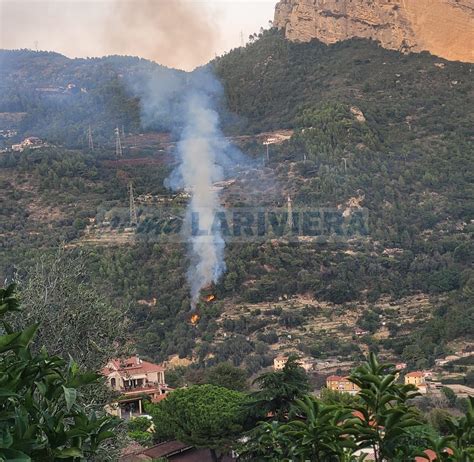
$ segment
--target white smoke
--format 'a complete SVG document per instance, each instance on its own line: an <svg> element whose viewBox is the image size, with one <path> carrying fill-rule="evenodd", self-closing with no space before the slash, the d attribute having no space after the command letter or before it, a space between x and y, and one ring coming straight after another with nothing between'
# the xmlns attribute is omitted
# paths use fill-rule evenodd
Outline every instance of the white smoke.
<svg viewBox="0 0 474 462"><path fill-rule="evenodd" d="M201 290L212 283L216 283L225 270L224 252L225 244L220 228L214 221L216 214L221 209L218 188L213 188L214 183L223 180L226 176L251 162L237 148L228 142L221 132L218 105L223 99L223 88L208 66L189 73L178 72L172 78L160 71L150 72L146 69L129 83L131 91L141 99L141 125L149 129L168 130L179 138L177 149L180 164L165 181L165 186L175 190L185 190L191 193L183 228L188 234L184 236L189 244L190 265L187 274L191 299L191 308L195 309ZM211 231L208 235L196 235L191 233L193 214L199 218L199 229Z"/></svg>
<svg viewBox="0 0 474 462"><path fill-rule="evenodd" d="M189 229L190 220L193 213L199 217L199 229L210 230L213 224L215 213L220 207L217 191L212 189L213 183L222 179L224 173L218 163L219 143L221 136L218 126L219 117L216 111L212 109L210 99L203 93L192 93L187 102L184 131L178 147L181 158L180 173L185 187L191 191L192 197L188 207L187 221L188 225L184 229ZM192 236L190 244L191 248L191 263L188 272L188 277L191 293L191 305L193 310L198 300L201 289L218 280L225 270L224 253L225 244L219 229L214 227L211 235L200 235Z"/></svg>
<svg viewBox="0 0 474 462"><path fill-rule="evenodd" d="M212 283L216 283L225 270L224 252L225 244L220 227L214 221L217 212L221 209L218 190L212 184L223 179L225 172L243 160L243 155L225 139L221 131L218 112L215 108L222 89L220 84L208 69L202 69L190 75L184 92L180 116L182 127L178 149L181 164L166 181L165 185L174 189L185 189L192 194L188 207L184 228L189 232L192 228L193 215L198 218L200 230L205 230L210 234L202 235L189 234L190 267L187 274L190 287L191 307L193 311L198 301L201 290Z"/></svg>

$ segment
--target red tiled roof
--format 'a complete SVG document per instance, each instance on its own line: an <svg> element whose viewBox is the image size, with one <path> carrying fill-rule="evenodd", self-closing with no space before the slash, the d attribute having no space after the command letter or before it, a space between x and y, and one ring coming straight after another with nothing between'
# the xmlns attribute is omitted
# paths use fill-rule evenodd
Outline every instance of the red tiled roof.
<svg viewBox="0 0 474 462"><path fill-rule="evenodd" d="M166 370L163 366L155 364L142 360L137 356L133 356L122 360L118 359L114 359L110 361L108 365L112 365L112 367L106 367L102 369L102 374L107 376L114 371L118 371L122 375L136 375L149 373L154 372L160 372Z"/></svg>
<svg viewBox="0 0 474 462"><path fill-rule="evenodd" d="M435 452L431 449L427 449L423 452L426 454L426 457L418 456L415 458L415 462L428 462L426 461L432 462L437 460L437 456ZM443 452L444 452L451 455L453 454L453 451L449 448L445 448Z"/></svg>
<svg viewBox="0 0 474 462"><path fill-rule="evenodd" d="M342 377L334 375L327 377L327 381L339 381L337 382L344 381L349 381L349 378L347 377Z"/></svg>
<svg viewBox="0 0 474 462"><path fill-rule="evenodd" d="M366 420L364 415L361 411L355 410L352 413L353 416L356 417L365 422ZM375 420L370 420L369 423L370 426L374 427L377 425Z"/></svg>
<svg viewBox="0 0 474 462"><path fill-rule="evenodd" d="M411 372L405 375L408 377L422 377L424 376L423 372L419 371L415 371Z"/></svg>

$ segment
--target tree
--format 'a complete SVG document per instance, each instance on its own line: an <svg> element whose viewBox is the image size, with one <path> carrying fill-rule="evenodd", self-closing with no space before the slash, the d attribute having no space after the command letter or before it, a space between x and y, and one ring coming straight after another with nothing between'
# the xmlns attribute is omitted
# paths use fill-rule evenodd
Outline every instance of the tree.
<svg viewBox="0 0 474 462"><path fill-rule="evenodd" d="M207 384L193 386L176 390L169 394L167 398L158 404L148 404L145 409L153 418L157 438L174 439L199 447L210 449L214 461L219 461L231 447L243 430L245 415L244 408L247 398L245 394L222 387Z"/></svg>
<svg viewBox="0 0 474 462"><path fill-rule="evenodd" d="M229 363L221 363L216 366L210 368L206 375L206 382L213 385L227 388L233 390L240 391L244 391L248 389L247 379L247 375L245 371L236 367Z"/></svg>
<svg viewBox="0 0 474 462"><path fill-rule="evenodd" d="M114 418L93 412L88 414L79 399L83 387L99 382L99 376L95 373L81 371L77 364L72 360L68 363L56 356L50 356L45 349L36 354L31 350L31 344L38 327L37 323L15 332L8 324L4 323L6 333L0 337L0 374L2 383L0 397L0 460L14 460L20 462L36 462L94 460L101 446L114 435L113 431L117 423ZM19 311L19 304L14 293L14 284L4 289L0 289L0 317Z"/></svg>
<svg viewBox="0 0 474 462"><path fill-rule="evenodd" d="M355 436L361 447L373 447L376 462L405 457L407 461L415 456L413 448L402 446L399 440L408 433L411 428L419 426L421 421L414 407L408 404L408 400L420 395L413 385L402 385L396 383L396 372L393 366L379 363L375 355L371 353L366 363L356 369L348 379L360 388L358 393L359 401L354 407L354 418L346 424L351 427L345 430Z"/></svg>
<svg viewBox="0 0 474 462"><path fill-rule="evenodd" d="M60 249L54 254L41 256L20 280L20 296L25 308L21 319L12 321L18 329L35 322L40 324L33 346L36 352L45 346L49 353L63 357L72 356L80 366L93 370L98 370L111 358L119 355L126 336L126 328L125 313L114 307L102 296L98 295L98 291L91 283L88 276L87 262L81 253L75 253Z"/></svg>
<svg viewBox="0 0 474 462"><path fill-rule="evenodd" d="M291 442L290 453L292 459L301 460L309 460L317 462L328 462L344 460L348 452L356 448L355 443L345 431L345 423L351 416L350 410L336 405L325 405L312 397L306 395L303 399L297 400L292 410L292 418L287 424L282 425L281 429Z"/></svg>
<svg viewBox="0 0 474 462"><path fill-rule="evenodd" d="M451 388L447 387L442 387L441 390L444 395L448 401L448 405L451 407L456 407L457 397L455 393Z"/></svg>
<svg viewBox="0 0 474 462"><path fill-rule="evenodd" d="M436 454L436 460L442 462L470 462L474 461L474 397L469 397L468 408L465 416L455 419L451 417L445 416L444 423L449 429L449 434L439 438L433 438L431 441L431 448Z"/></svg>
<svg viewBox="0 0 474 462"><path fill-rule="evenodd" d="M276 371L265 373L256 378L253 383L258 385L260 389L252 394L253 401L251 405L256 416L266 416L270 413L280 420L284 419L295 399L303 397L310 389L308 378L303 368L298 365L298 357L293 355L289 357L284 367L281 371Z"/></svg>
<svg viewBox="0 0 474 462"><path fill-rule="evenodd" d="M286 436L281 430L281 424L275 421L271 422L262 421L246 436L245 441L238 449L239 457L242 461L266 461L273 462L285 460L290 442Z"/></svg>

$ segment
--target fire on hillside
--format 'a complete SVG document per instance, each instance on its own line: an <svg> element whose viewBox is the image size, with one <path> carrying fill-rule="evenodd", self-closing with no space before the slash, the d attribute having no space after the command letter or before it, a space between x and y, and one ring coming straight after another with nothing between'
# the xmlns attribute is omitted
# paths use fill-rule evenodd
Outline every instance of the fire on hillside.
<svg viewBox="0 0 474 462"><path fill-rule="evenodd" d="M197 325L201 317L197 310L193 310L195 311L192 311L189 317L189 321L193 326ZM210 303L216 300L216 295L214 294L209 294L202 297L202 301L206 303Z"/></svg>

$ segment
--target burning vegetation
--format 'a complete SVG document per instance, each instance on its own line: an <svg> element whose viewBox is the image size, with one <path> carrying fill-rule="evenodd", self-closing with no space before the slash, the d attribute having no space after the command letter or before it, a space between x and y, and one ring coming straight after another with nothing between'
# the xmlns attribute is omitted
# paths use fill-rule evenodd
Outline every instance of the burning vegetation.
<svg viewBox="0 0 474 462"><path fill-rule="evenodd" d="M189 319L190 323L194 326L196 326L198 323L200 318L199 314L195 312L196 313L192 313Z"/></svg>
<svg viewBox="0 0 474 462"><path fill-rule="evenodd" d="M196 326L200 320L200 316L198 312L194 310L192 310L189 318L189 322L194 326ZM202 298L204 302L209 303L215 300L217 296L213 294L209 294L202 297Z"/></svg>

